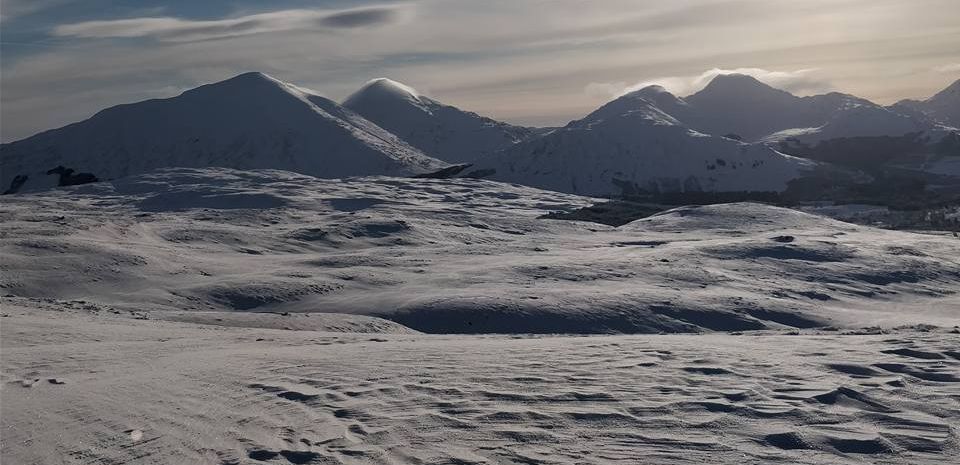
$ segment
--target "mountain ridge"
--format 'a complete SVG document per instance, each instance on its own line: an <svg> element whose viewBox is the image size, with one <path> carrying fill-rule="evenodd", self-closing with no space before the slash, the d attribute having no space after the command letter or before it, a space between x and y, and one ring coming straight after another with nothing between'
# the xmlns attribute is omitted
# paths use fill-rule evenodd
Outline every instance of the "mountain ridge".
<svg viewBox="0 0 960 465"><path fill-rule="evenodd" d="M925 100L904 99L894 104L890 108L920 117L926 117L953 128L960 128L960 78L948 86Z"/></svg>
<svg viewBox="0 0 960 465"><path fill-rule="evenodd" d="M446 170L463 175L489 175L513 182L527 182L518 170L539 176L566 171L567 181L533 181L562 191L607 195L619 189L664 191L782 189L788 179L811 166L763 145L774 145L792 154L788 146L816 147L820 142L853 138L898 137L916 133L933 141L952 130L934 121L936 113L953 109L953 99L960 101L960 80L922 102L884 107L862 98L838 92L799 97L747 75L719 75L694 94L681 98L658 86L648 86L613 99L582 118L550 131L509 125L435 100L402 83L385 78L370 80L340 104L302 88L256 71L188 90L175 97L120 105L99 111L89 119L0 146L0 185L7 193L99 179L108 180L161 167L220 166L243 169L284 169L321 177L339 177L374 174L448 176ZM743 178L743 172L728 172L736 167L761 165L767 161L783 168L752 184L746 179L731 183L723 179ZM565 154L550 160L547 154Z"/></svg>
<svg viewBox="0 0 960 465"><path fill-rule="evenodd" d="M390 133L332 101L261 73L251 72L185 91L178 96L115 106L98 112L89 119L0 146L0 186L7 187L18 176L26 176L26 189L52 187L56 181L45 174L46 170L59 166L90 173L103 180L145 172L160 167L183 166L189 167L218 166L246 169L255 168L286 169L320 177L336 177L382 174L406 175L427 172L445 167L444 162L428 157Z"/></svg>
<svg viewBox="0 0 960 465"><path fill-rule="evenodd" d="M782 154L762 144L747 144L728 138L703 133L691 128L659 108L639 93L617 99L580 120L574 121L541 137L523 142L497 155L478 161L466 176L485 174L491 179L582 195L606 196L613 195L631 195L643 192L663 193L672 192L729 191L784 191L788 182L815 168L816 163Z"/></svg>
<svg viewBox="0 0 960 465"><path fill-rule="evenodd" d="M420 94L410 86L385 78L379 78L370 81L343 101L343 106L350 109L396 135L411 145L431 156L452 163L467 162L487 156L535 135L532 129L503 123L438 101Z"/></svg>

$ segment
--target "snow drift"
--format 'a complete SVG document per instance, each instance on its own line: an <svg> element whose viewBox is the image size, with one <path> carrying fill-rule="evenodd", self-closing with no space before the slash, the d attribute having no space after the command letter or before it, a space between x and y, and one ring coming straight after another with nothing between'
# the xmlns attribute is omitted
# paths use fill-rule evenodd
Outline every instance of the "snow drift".
<svg viewBox="0 0 960 465"><path fill-rule="evenodd" d="M464 465L520 463L617 465L622 463L701 464L781 463L819 465L861 465L865 463L949 464L958 454L956 393L960 375L957 335L922 327L883 334L844 331L734 336L713 334L570 337L542 337L334 333L211 326L125 317L99 307L68 302L44 303L42 311L23 299L3 299L2 342L3 399L0 426L4 432L3 463L56 464L75 455L93 463L206 464L246 463L309 464L454 463ZM325 318L272 315L299 330L298 322Z"/></svg>

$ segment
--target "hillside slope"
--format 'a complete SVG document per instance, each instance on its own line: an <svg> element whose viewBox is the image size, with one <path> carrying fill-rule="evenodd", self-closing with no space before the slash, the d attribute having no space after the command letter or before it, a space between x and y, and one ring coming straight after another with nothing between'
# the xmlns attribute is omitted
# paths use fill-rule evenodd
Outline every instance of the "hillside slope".
<svg viewBox="0 0 960 465"><path fill-rule="evenodd" d="M419 94L409 86L381 77L369 82L343 102L343 106L350 109L396 135L411 145L431 156L452 163L476 160L510 146L535 134L531 129L499 122L437 101Z"/></svg>
<svg viewBox="0 0 960 465"><path fill-rule="evenodd" d="M920 101L916 100L903 100L890 107L896 110L917 115L922 115L948 126L955 128L960 128L960 79L959 79L943 90L925 100Z"/></svg>

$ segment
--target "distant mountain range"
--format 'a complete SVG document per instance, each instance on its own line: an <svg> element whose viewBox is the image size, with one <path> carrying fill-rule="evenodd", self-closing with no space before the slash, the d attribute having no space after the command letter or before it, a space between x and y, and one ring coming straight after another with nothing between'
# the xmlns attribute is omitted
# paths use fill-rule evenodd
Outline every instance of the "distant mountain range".
<svg viewBox="0 0 960 465"><path fill-rule="evenodd" d="M882 136L886 135L897 136L916 131L941 131L945 129L931 119L914 117L849 94L831 93L806 97L798 97L765 84L749 75L721 75L712 80L703 90L682 99L688 112L677 116L687 125L701 131L717 135L734 134L746 141L773 141L794 138L810 143L840 137Z"/></svg>
<svg viewBox="0 0 960 465"><path fill-rule="evenodd" d="M495 156L477 161L473 172L490 173L488 178L565 192L595 195L682 191L782 191L789 181L801 176L816 165L811 161L782 154L762 144L747 144L731 138L697 132L660 107L658 103L672 110L686 110L684 103L659 88L648 88L619 98L583 118L538 138L523 142Z"/></svg>
<svg viewBox="0 0 960 465"><path fill-rule="evenodd" d="M892 106L893 109L914 116L920 115L942 124L956 128L960 128L960 79L942 91L927 99L922 101L912 100L903 100Z"/></svg>
<svg viewBox="0 0 960 465"><path fill-rule="evenodd" d="M635 192L740 191L783 191L792 180L807 175L825 162L843 161L845 154L834 155L838 146L869 154L887 138L911 137L910 151L924 150L949 136L955 139L960 120L960 81L925 101L905 100L886 107L841 92L800 98L744 75L721 75L696 94L680 98L655 85L628 93L562 128L536 129L502 123L423 96L409 86L383 78L370 81L340 104L260 73L246 73L224 81L192 89L176 97L117 106L102 111L87 120L0 146L0 187L9 193L132 175L163 167L278 168L326 178L372 175L410 176L438 172L488 178L578 194L617 195ZM954 175L953 143L940 144L932 161L924 157L919 168L936 165L941 174Z"/></svg>
<svg viewBox="0 0 960 465"><path fill-rule="evenodd" d="M442 169L447 163L425 155L396 136L332 101L260 73L246 73L224 81L195 88L173 98L151 100L105 109L87 120L0 146L0 186L5 189L22 179L21 190L61 185L64 177L48 176L47 171L60 166L105 180L138 174L161 167L200 167L215 166L244 169L271 168L330 178L363 175L410 175Z"/></svg>
<svg viewBox="0 0 960 465"><path fill-rule="evenodd" d="M520 143L492 157L476 161L473 173L495 179L566 192L593 195L628 195L639 192L738 191L784 191L793 179L811 175L819 163L792 155L816 154L815 160L828 163L849 161L828 149L818 150L819 145L842 139L858 139L844 148L850 151L871 151L890 137L911 137L906 148L926 150L926 140L933 144L955 130L924 114L907 114L850 95L835 93L800 98L744 75L720 75L702 90L682 99L656 85L625 94L586 116L550 133ZM888 154L878 161L886 162L911 153ZM936 102L949 108L946 96Z"/></svg>

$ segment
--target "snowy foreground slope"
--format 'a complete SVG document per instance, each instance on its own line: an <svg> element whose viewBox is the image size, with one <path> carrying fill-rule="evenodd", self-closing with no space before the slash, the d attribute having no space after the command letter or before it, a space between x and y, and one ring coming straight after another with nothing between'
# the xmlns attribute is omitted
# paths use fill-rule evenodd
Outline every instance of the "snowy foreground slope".
<svg viewBox="0 0 960 465"><path fill-rule="evenodd" d="M444 162L428 157L390 133L332 101L260 73L246 73L227 80L189 90L176 97L152 100L109 108L84 121L0 146L0 192L11 188L15 176L27 176L21 191L56 186L59 178L46 172L60 165L105 180L143 173L153 169L174 166L284 169L327 178L361 175L407 175L433 171L446 166Z"/></svg>
<svg viewBox="0 0 960 465"><path fill-rule="evenodd" d="M948 464L960 453L960 409L956 400L960 382L960 354L955 333L902 331L885 334L804 333L800 335L651 335L538 338L339 333L223 327L138 319L116 315L96 305L3 299L0 339L2 366L0 461L5 464L40 465L64 463L225 464L623 464Z"/></svg>
<svg viewBox="0 0 960 465"><path fill-rule="evenodd" d="M383 317L419 331L437 333L537 332L542 333L667 332L777 328L891 326L922 323L951 326L960 320L960 240L950 236L879 230L756 203L681 208L615 228L598 224L537 218L550 211L572 209L595 203L594 199L474 179L438 180L378 177L325 180L282 171L240 171L225 169L170 169L115 181L5 197L0 205L3 293L21 297L83 300L123 311L216 311L349 313Z"/></svg>

